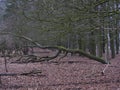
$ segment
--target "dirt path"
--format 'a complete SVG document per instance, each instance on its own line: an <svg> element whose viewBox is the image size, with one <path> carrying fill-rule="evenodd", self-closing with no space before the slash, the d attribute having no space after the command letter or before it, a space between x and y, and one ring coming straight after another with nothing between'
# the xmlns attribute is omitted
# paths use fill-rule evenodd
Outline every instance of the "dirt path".
<svg viewBox="0 0 120 90"><path fill-rule="evenodd" d="M3 76L1 77L2 83L0 87L0 90L120 90L120 56L117 56L115 59L111 60L111 64L110 64L108 69L106 70L105 75L102 75L101 72L104 68L106 66L102 64L88 59L83 57L74 56L72 57L69 56L65 58L64 59L57 62L56 62L57 60L52 61L50 62L38 63L20 64L8 64L8 67L9 73L18 73L27 72L33 70L41 70L42 72L40 76L20 76L22 75L14 76ZM4 65L1 59L0 66L0 73L5 73Z"/></svg>

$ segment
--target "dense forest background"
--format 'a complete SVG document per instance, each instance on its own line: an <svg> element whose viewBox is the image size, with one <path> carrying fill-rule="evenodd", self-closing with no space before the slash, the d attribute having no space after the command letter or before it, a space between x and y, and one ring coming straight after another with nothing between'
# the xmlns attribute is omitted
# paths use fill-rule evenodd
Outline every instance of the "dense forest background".
<svg viewBox="0 0 120 90"><path fill-rule="evenodd" d="M0 3L0 8L1 12L0 17L0 30L6 32L10 32L21 35L24 35L31 38L35 41L39 42L41 45L50 46L61 46L65 47L69 49L79 49L89 53L93 55L101 57L104 55L106 56L105 58L107 59L111 57L114 58L116 54L120 53L119 52L119 48L120 44L119 42L120 36L120 0L1 0ZM18 45L27 45L32 43L28 42L27 42L19 38L16 38L10 35L1 35L1 42L6 41L6 45L9 47L13 47L17 44Z"/></svg>

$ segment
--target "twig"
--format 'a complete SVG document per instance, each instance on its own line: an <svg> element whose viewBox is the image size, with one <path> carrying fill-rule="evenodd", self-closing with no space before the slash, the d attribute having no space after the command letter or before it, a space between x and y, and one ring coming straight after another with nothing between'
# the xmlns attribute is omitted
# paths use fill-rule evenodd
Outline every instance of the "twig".
<svg viewBox="0 0 120 90"><path fill-rule="evenodd" d="M101 73L102 73L103 76L105 72L109 65L109 62L105 67Z"/></svg>

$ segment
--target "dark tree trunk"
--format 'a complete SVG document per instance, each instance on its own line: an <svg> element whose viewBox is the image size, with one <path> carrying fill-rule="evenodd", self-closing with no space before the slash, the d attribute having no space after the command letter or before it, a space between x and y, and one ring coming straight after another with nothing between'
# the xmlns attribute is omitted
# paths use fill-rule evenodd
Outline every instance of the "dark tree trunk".
<svg viewBox="0 0 120 90"><path fill-rule="evenodd" d="M111 55L112 58L115 58L115 49L114 38L114 34L113 30L111 30L109 31L110 37L110 43Z"/></svg>
<svg viewBox="0 0 120 90"><path fill-rule="evenodd" d="M90 48L89 47L90 54L97 56L96 55L96 47L95 38L95 34L94 33L96 32L91 32L90 37L90 44L89 42Z"/></svg>

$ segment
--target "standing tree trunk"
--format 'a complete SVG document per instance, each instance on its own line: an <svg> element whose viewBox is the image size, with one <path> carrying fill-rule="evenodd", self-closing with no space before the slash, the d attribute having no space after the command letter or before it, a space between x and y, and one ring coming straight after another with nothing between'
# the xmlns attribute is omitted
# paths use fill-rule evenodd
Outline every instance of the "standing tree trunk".
<svg viewBox="0 0 120 90"><path fill-rule="evenodd" d="M114 33L112 29L110 31L109 29L110 39L110 43L111 55L112 58L115 58L115 50L114 37Z"/></svg>
<svg viewBox="0 0 120 90"><path fill-rule="evenodd" d="M119 54L119 18L120 16L118 15L116 15L115 25L116 29L116 39L115 37L116 41L116 54ZM119 0L116 0L116 11L119 11Z"/></svg>
<svg viewBox="0 0 120 90"><path fill-rule="evenodd" d="M95 34L93 33L96 33L92 31L90 35L90 44L89 42L90 46L90 49L89 47L90 53L91 54L96 56L96 47L95 38Z"/></svg>

